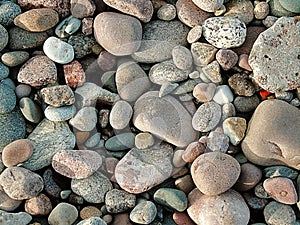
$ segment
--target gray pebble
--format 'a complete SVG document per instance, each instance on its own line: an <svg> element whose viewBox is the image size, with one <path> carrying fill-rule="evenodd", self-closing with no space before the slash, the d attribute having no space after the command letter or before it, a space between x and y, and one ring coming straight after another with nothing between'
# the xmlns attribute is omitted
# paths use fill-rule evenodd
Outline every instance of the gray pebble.
<svg viewBox="0 0 300 225"><path fill-rule="evenodd" d="M76 224L79 225L107 225L107 224L104 220L99 217L92 217L85 219L81 221L78 223Z"/></svg>
<svg viewBox="0 0 300 225"><path fill-rule="evenodd" d="M244 193L244 195L243 195L246 201L250 208L254 209L255 210L263 210L267 204L268 202L268 200L266 199L259 198L253 195L254 194Z"/></svg>
<svg viewBox="0 0 300 225"><path fill-rule="evenodd" d="M7 77L9 78L6 78L2 80L2 84L3 84L9 87L13 90L15 90L16 87L14 82L11 78Z"/></svg>
<svg viewBox="0 0 300 225"><path fill-rule="evenodd" d="M76 109L74 105L69 105L71 106L63 106L59 107L47 106L47 107L44 112L45 116L48 120L57 122L62 121L66 121L72 118L76 113Z"/></svg>
<svg viewBox="0 0 300 225"><path fill-rule="evenodd" d="M238 112L245 113L249 112L254 111L259 104L260 102L259 98L255 95L254 95L250 97L244 97L240 96L236 97L233 103L235 107Z"/></svg>
<svg viewBox="0 0 300 225"><path fill-rule="evenodd" d="M168 188L159 188L154 194L154 200L158 203L164 206L169 209L174 210L181 212L183 212L187 207L187 198L184 192L176 189Z"/></svg>
<svg viewBox="0 0 300 225"><path fill-rule="evenodd" d="M193 43L197 41L201 38L202 34L202 27L201 25L197 25L193 27L189 32L187 38L188 43L192 44Z"/></svg>
<svg viewBox="0 0 300 225"><path fill-rule="evenodd" d="M110 151L120 151L132 148L134 147L135 139L135 135L132 133L123 133L110 137L105 143L105 148Z"/></svg>
<svg viewBox="0 0 300 225"><path fill-rule="evenodd" d="M178 83L172 83L167 81L163 83L160 88L159 92L159 96L160 98L165 96L173 92L179 85Z"/></svg>
<svg viewBox="0 0 300 225"><path fill-rule="evenodd" d="M221 132L215 131L211 131L206 142L208 148L212 151L220 151L226 153L229 146L229 140L228 136Z"/></svg>
<svg viewBox="0 0 300 225"><path fill-rule="evenodd" d="M154 142L154 137L149 133L140 133L135 136L135 146L139 149L144 149L149 148L154 145L155 141Z"/></svg>
<svg viewBox="0 0 300 225"><path fill-rule="evenodd" d="M157 16L160 20L169 21L175 19L176 15L176 7L174 5L170 4L166 4L159 8L159 10L157 12Z"/></svg>
<svg viewBox="0 0 300 225"><path fill-rule="evenodd" d="M0 24L0 52L5 48L8 43L9 38L7 30Z"/></svg>
<svg viewBox="0 0 300 225"><path fill-rule="evenodd" d="M43 116L42 110L41 110L40 106L31 99L27 97L22 97L24 98L20 99L19 104L20 109L24 117L29 121L33 123L39 123L41 120Z"/></svg>
<svg viewBox="0 0 300 225"><path fill-rule="evenodd" d="M2 63L0 61L0 80L1 80L8 77L9 75L9 68Z"/></svg>
<svg viewBox="0 0 300 225"><path fill-rule="evenodd" d="M28 97L30 95L31 91L31 86L26 84L20 84L16 87L15 91L17 98L20 99L24 97Z"/></svg>
<svg viewBox="0 0 300 225"><path fill-rule="evenodd" d="M20 6L11 1L3 1L1 2L0 3L0 24L6 27L10 26L14 24L14 18L18 16L22 12Z"/></svg>
<svg viewBox="0 0 300 225"><path fill-rule="evenodd" d="M128 102L121 100L119 101L117 101L113 106L110 113L109 121L111 126L115 129L119 129L119 130L123 129L127 127L129 123L133 113L133 110L131 106Z"/></svg>
<svg viewBox="0 0 300 225"><path fill-rule="evenodd" d="M15 225L20 224L25 225L29 224L32 219L32 216L25 212L12 213L6 212L2 210L0 210L0 213L1 223L7 225Z"/></svg>
<svg viewBox="0 0 300 225"><path fill-rule="evenodd" d="M157 214L157 209L154 203L150 201L143 201L135 206L133 210L131 211L129 216L131 221L132 221L139 224L150 224L155 218Z"/></svg>
<svg viewBox="0 0 300 225"><path fill-rule="evenodd" d="M10 87L2 83L1 81L0 86L0 114L8 113L12 111L15 108L16 104L16 96L14 92Z"/></svg>
<svg viewBox="0 0 300 225"><path fill-rule="evenodd" d="M51 212L48 218L48 223L51 225L69 225L73 224L76 220L78 216L78 212L75 206L71 205L72 204L61 202L63 203L59 203Z"/></svg>
<svg viewBox="0 0 300 225"><path fill-rule="evenodd" d="M84 107L78 111L74 118L72 118L69 122L73 127L81 131L91 131L96 127L97 121L97 116L96 109L93 107Z"/></svg>
<svg viewBox="0 0 300 225"><path fill-rule="evenodd" d="M270 225L294 225L294 224L296 221L296 216L294 211L291 206L274 201L272 201L266 206L263 212L264 213L265 221Z"/></svg>
<svg viewBox="0 0 300 225"><path fill-rule="evenodd" d="M223 121L228 118L230 117L234 117L236 114L235 106L231 103L225 103L222 107L222 118L221 120Z"/></svg>
<svg viewBox="0 0 300 225"><path fill-rule="evenodd" d="M57 26L55 30L55 33L58 37L63 38L68 37L73 34L77 31L78 31L81 25L81 20L77 18L72 17L74 16L69 16L60 22Z"/></svg>
<svg viewBox="0 0 300 225"><path fill-rule="evenodd" d="M105 198L105 204L108 212L111 213L119 213L124 212L134 207L136 203L136 197L135 195L130 193L123 190L114 189L107 192Z"/></svg>
<svg viewBox="0 0 300 225"><path fill-rule="evenodd" d="M182 70L184 70L191 69L193 62L192 54L191 54L190 50L183 46L179 45L177 46L175 46L172 51L172 58L174 63L176 67Z"/></svg>
<svg viewBox="0 0 300 225"><path fill-rule="evenodd" d="M73 46L75 57L77 59L82 58L87 55L92 53L92 47L96 44L96 40L91 36L86 36L81 33L78 34L74 35L72 35L68 40L68 44L72 46Z"/></svg>
<svg viewBox="0 0 300 225"><path fill-rule="evenodd" d="M263 173L266 178L281 177L286 177L294 180L295 179L297 178L298 174L298 172L291 168L284 166L269 166L271 167L266 167L263 171Z"/></svg>
<svg viewBox="0 0 300 225"><path fill-rule="evenodd" d="M95 133L95 134L88 138L86 142L85 141L85 146L88 148L92 148L97 146L100 141L101 137L101 134L99 133Z"/></svg>
<svg viewBox="0 0 300 225"><path fill-rule="evenodd" d="M14 51L12 52L8 52L2 55L1 58L2 62L7 66L12 67L17 66L24 63L25 62L29 59L29 53L25 51Z"/></svg>
<svg viewBox="0 0 300 225"><path fill-rule="evenodd" d="M255 195L260 198L270 198L269 194L267 193L263 186L263 183L260 183L256 185L254 191L255 191Z"/></svg>

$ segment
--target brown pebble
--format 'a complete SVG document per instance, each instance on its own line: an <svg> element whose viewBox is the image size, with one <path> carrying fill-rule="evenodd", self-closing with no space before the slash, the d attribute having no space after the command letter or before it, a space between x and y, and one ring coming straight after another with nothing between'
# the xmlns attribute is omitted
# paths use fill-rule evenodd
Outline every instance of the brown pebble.
<svg viewBox="0 0 300 225"><path fill-rule="evenodd" d="M73 88L75 88L81 86L85 83L85 73L82 66L78 61L75 60L70 63L65 65L63 65L64 73L65 80L67 85Z"/></svg>
<svg viewBox="0 0 300 225"><path fill-rule="evenodd" d="M88 138L90 134L90 132L80 131L76 131L75 133L76 141L77 145L81 145L85 143L85 142Z"/></svg>
<svg viewBox="0 0 300 225"><path fill-rule="evenodd" d="M173 215L173 219L176 224L179 225L194 225L194 223L190 218L186 212L175 212Z"/></svg>
<svg viewBox="0 0 300 225"><path fill-rule="evenodd" d="M93 206L87 206L83 208L80 212L80 218L84 220L85 219L87 219L91 217L101 217L102 215L102 213L97 207Z"/></svg>
<svg viewBox="0 0 300 225"><path fill-rule="evenodd" d="M90 18L83 18L82 23L82 33L87 36L92 34L93 32L93 18L89 17Z"/></svg>
<svg viewBox="0 0 300 225"><path fill-rule="evenodd" d="M252 71L252 69L249 64L248 62L249 56L246 54L241 54L239 57L239 61L238 63L239 67L240 67L246 70L251 71Z"/></svg>
<svg viewBox="0 0 300 225"><path fill-rule="evenodd" d="M104 71L108 71L113 69L116 65L116 57L108 52L106 51L102 51L99 55L97 61L98 64L101 70L102 69Z"/></svg>
<svg viewBox="0 0 300 225"><path fill-rule="evenodd" d="M119 213L121 214L116 214L114 217L114 221L113 219L112 225L132 225L131 221L130 223L129 214L127 213Z"/></svg>
<svg viewBox="0 0 300 225"><path fill-rule="evenodd" d="M192 142L192 143L188 145L184 152L182 156L182 159L188 163L192 163L200 154L203 154L206 148L204 144L200 142Z"/></svg>
<svg viewBox="0 0 300 225"><path fill-rule="evenodd" d="M195 186L193 182L192 178L190 174L189 174L187 175L186 175L175 180L175 185L177 188L178 189L186 193L187 194L195 188Z"/></svg>
<svg viewBox="0 0 300 225"><path fill-rule="evenodd" d="M262 176L262 173L261 169L254 165L250 163L245 163L241 165L241 172L240 176L235 185L234 188L235 189L239 191L247 191L251 189L256 186L259 182Z"/></svg>
<svg viewBox="0 0 300 225"><path fill-rule="evenodd" d="M173 175L172 173L172 178L173 178L175 179L183 176L189 172L189 169L187 167L183 167L181 168L174 168Z"/></svg>
<svg viewBox="0 0 300 225"><path fill-rule="evenodd" d="M26 200L25 205L25 211L31 215L47 215L51 212L52 208L52 205L50 199L45 195L43 194L41 194L36 197Z"/></svg>

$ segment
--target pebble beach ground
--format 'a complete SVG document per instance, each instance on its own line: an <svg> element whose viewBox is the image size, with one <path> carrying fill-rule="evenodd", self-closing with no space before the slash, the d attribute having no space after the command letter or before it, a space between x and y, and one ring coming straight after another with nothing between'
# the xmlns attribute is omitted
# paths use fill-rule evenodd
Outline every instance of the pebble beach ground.
<svg viewBox="0 0 300 225"><path fill-rule="evenodd" d="M0 225L134 225L138 224L169 225L300 225L300 21L300 4L299 0L106 0L0 0Z"/></svg>

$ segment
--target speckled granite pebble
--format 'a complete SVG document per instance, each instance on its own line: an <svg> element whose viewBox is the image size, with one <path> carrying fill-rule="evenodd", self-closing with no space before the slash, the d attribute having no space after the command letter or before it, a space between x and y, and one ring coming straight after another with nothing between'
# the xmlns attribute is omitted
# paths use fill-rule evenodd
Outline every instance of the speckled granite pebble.
<svg viewBox="0 0 300 225"><path fill-rule="evenodd" d="M119 213L124 212L134 207L136 203L136 195L129 193L123 190L113 189L109 191L108 191L105 196L105 202L106 208L109 213Z"/></svg>
<svg viewBox="0 0 300 225"><path fill-rule="evenodd" d="M78 212L75 206L71 205L72 204L61 202L63 203L60 203L53 209L48 218L48 223L51 225L55 225L60 224L69 225L73 224L76 220L78 216Z"/></svg>
<svg viewBox="0 0 300 225"><path fill-rule="evenodd" d="M32 216L25 212L11 213L6 212L2 210L0 210L0 214L1 222L6 225L11 225L22 224L26 225L29 224L32 219Z"/></svg>
<svg viewBox="0 0 300 225"><path fill-rule="evenodd" d="M54 86L46 87L42 89L41 90L41 95L45 103L55 107L58 107L66 105L70 105L74 104L75 100L74 94L72 89L69 86L65 85L58 85Z"/></svg>
<svg viewBox="0 0 300 225"><path fill-rule="evenodd" d="M16 105L16 96L14 92L10 87L6 85L1 82L0 85L0 114L3 114L11 112L14 109Z"/></svg>
<svg viewBox="0 0 300 225"><path fill-rule="evenodd" d="M8 43L9 38L7 30L0 24L0 51L1 51L5 48Z"/></svg>

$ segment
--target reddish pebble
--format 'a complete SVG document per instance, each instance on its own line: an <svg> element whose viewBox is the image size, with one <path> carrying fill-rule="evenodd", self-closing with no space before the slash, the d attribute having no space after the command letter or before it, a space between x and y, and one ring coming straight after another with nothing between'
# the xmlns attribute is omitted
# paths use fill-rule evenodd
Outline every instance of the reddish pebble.
<svg viewBox="0 0 300 225"><path fill-rule="evenodd" d="M179 225L194 225L194 223L187 214L188 213L182 212L175 212L173 215L173 219L176 224Z"/></svg>
<svg viewBox="0 0 300 225"><path fill-rule="evenodd" d="M85 83L85 73L82 66L78 61L75 60L69 64L63 65L64 70L64 74L65 80L67 85L73 88L75 88L81 86Z"/></svg>
<svg viewBox="0 0 300 225"><path fill-rule="evenodd" d="M200 142L191 142L193 143L189 144L182 155L182 159L186 162L188 163L192 163L200 154L204 153L204 152L206 148L204 144Z"/></svg>
<svg viewBox="0 0 300 225"><path fill-rule="evenodd" d="M31 141L26 139L19 139L21 140L17 140L9 144L3 149L2 154L2 159L3 163L6 167L10 167L18 165L20 163L24 162L30 158L33 152L34 147Z"/></svg>
<svg viewBox="0 0 300 225"><path fill-rule="evenodd" d="M297 203L298 198L297 193L295 187L293 183L289 178L281 177L277 177L273 178L269 178L264 181L263 186L268 194L277 201L284 204L289 204L291 205Z"/></svg>
<svg viewBox="0 0 300 225"><path fill-rule="evenodd" d="M252 69L249 64L248 62L249 56L246 54L241 54L239 57L239 61L238 63L239 67L240 67L246 70L251 71L252 71Z"/></svg>
<svg viewBox="0 0 300 225"><path fill-rule="evenodd" d="M177 188L178 189L186 193L187 194L195 188L194 182L193 181L191 175L187 174L189 175L186 175L175 180L175 185Z"/></svg>
<svg viewBox="0 0 300 225"><path fill-rule="evenodd" d="M116 57L108 52L106 51L102 51L99 55L97 61L98 64L101 70L102 69L104 71L108 71L113 69L116 65Z"/></svg>
<svg viewBox="0 0 300 225"><path fill-rule="evenodd" d="M261 90L259 93L263 100L264 100L269 96L271 95L271 92L265 90Z"/></svg>
<svg viewBox="0 0 300 225"><path fill-rule="evenodd" d="M250 163L245 163L241 165L241 172L240 176L237 181L234 187L236 190L241 191L245 191L249 190L254 187L258 184L262 176L262 172L261 169L254 165Z"/></svg>
<svg viewBox="0 0 300 225"><path fill-rule="evenodd" d="M82 33L87 36L92 34L93 32L93 18L89 17L90 18L84 18L82 21Z"/></svg>
<svg viewBox="0 0 300 225"><path fill-rule="evenodd" d="M26 200L25 205L25 211L30 214L33 215L47 215L51 212L52 208L52 205L50 200L46 195L42 194L39 195L39 196Z"/></svg>

